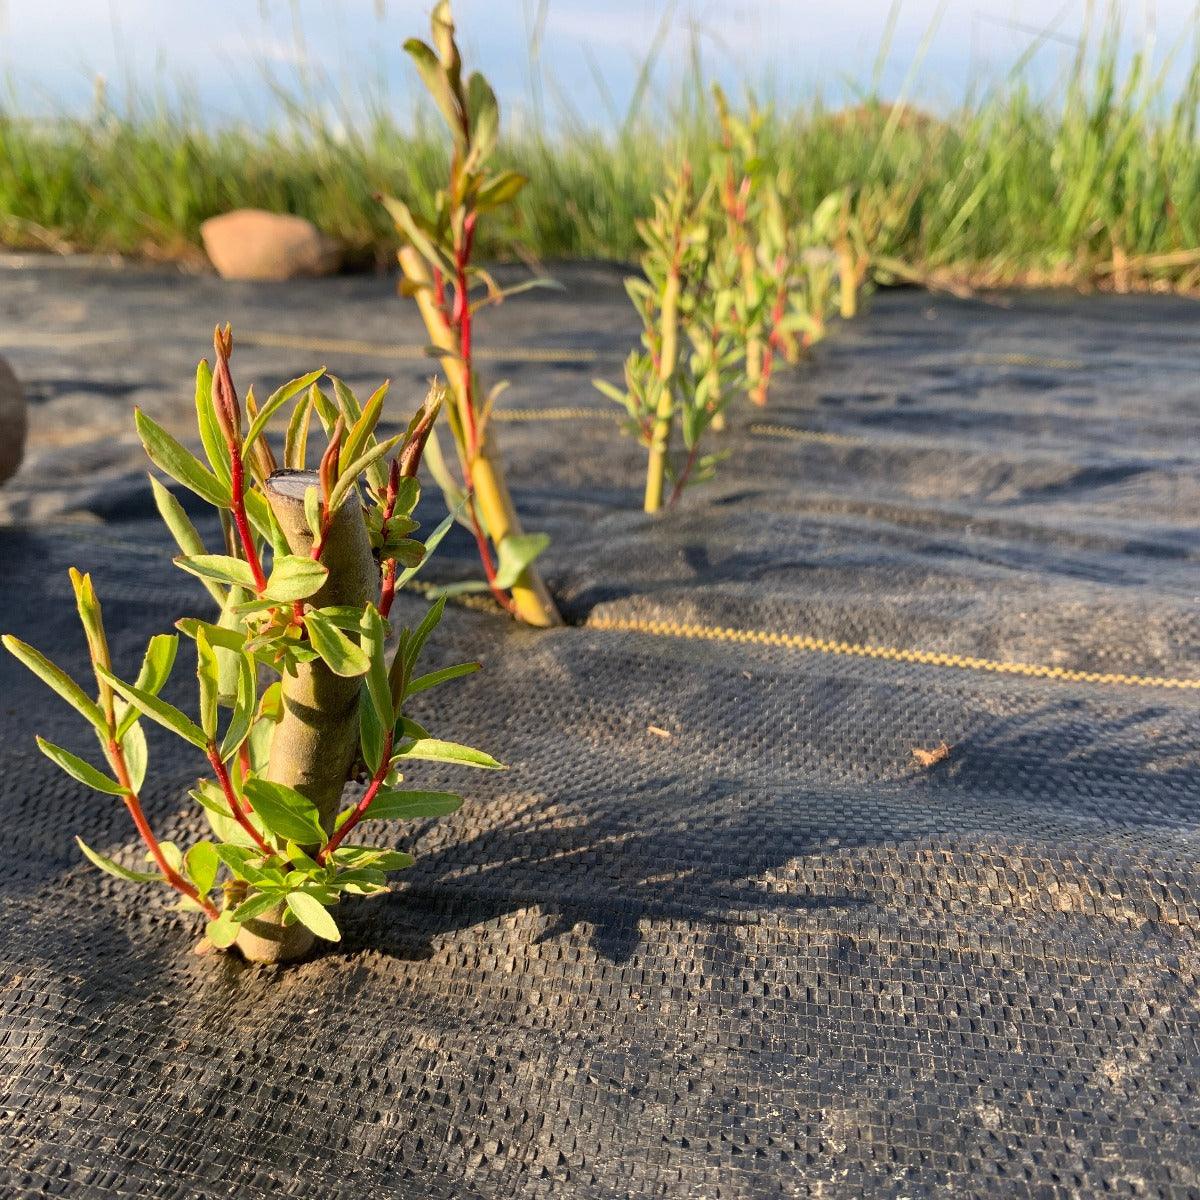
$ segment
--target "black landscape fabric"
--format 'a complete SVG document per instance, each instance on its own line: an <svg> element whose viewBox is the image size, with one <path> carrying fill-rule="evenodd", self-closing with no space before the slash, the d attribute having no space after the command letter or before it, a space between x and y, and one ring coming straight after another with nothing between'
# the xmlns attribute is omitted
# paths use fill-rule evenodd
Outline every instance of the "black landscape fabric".
<svg viewBox="0 0 1200 1200"><path fill-rule="evenodd" d="M736 410L718 480L657 521L638 512L642 451L620 436L591 376L614 377L635 332L614 269L564 268L565 294L533 293L496 311L479 337L497 356L485 369L512 379L499 432L526 525L554 535L543 565L572 626L534 634L482 610L451 608L434 646L435 665L477 656L485 670L426 699L435 727L511 762L508 773L467 777L432 765L421 781L465 788L469 801L455 817L375 831L419 856L388 896L339 908L345 942L287 969L191 955L197 924L160 894L100 876L78 854L70 835L135 864L134 833L120 804L84 791L37 754L33 733L85 749L75 716L10 659L1 660L0 1195L167 1197L1180 1197L1200 1195L1200 1013L1197 1008L1200 508L1200 309L1168 298L1009 296L1000 304L910 292L884 294L781 383L767 412ZM34 428L25 468L0 493L0 624L81 673L86 663L64 573L70 563L95 572L119 666L132 670L148 636L205 607L205 593L169 564L166 536L156 525L128 410L135 402L182 434L191 417L191 372L217 319L234 321L237 378L264 390L323 361L357 387L393 375L393 424L417 404L428 365L387 349L425 341L391 281L370 278L252 288L166 274L33 266L0 273L0 346L28 387ZM153 739L147 807L159 833L185 842L203 831L185 790L204 764L166 736ZM440 582L474 575L469 539L452 537L428 574ZM395 614L419 620L424 600L404 595ZM171 694L191 704L185 655ZM913 750L950 752L925 766Z"/></svg>

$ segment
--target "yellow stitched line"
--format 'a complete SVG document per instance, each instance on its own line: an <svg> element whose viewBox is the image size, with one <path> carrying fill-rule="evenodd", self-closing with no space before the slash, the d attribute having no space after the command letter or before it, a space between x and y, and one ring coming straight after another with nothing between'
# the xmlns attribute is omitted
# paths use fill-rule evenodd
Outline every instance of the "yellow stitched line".
<svg viewBox="0 0 1200 1200"><path fill-rule="evenodd" d="M1016 662L1007 662L947 653L826 640L805 635L630 618L595 618L588 621L586 629L637 632L663 637L761 645L833 655L912 663L1066 682L1172 689L1200 689L1200 679L1177 678L1090 671Z"/></svg>
<svg viewBox="0 0 1200 1200"><path fill-rule="evenodd" d="M907 649L831 640L765 630L743 629L647 619L594 617L583 627L590 630L642 633L659 637L758 645L825 654L916 664L1063 682L1183 690L1200 690L1200 679L1139 675L1081 670L1026 663L1001 661L949 653ZM487 596L457 596L458 601L470 607L495 612L498 608ZM414 579L407 587L421 594L429 594L436 585Z"/></svg>
<svg viewBox="0 0 1200 1200"><path fill-rule="evenodd" d="M1061 370L1082 370L1086 365L1082 360L1061 358L1044 357L1016 352L1012 353L984 354L969 355L965 361L974 365L997 365L1030 366Z"/></svg>
<svg viewBox="0 0 1200 1200"><path fill-rule="evenodd" d="M615 421L614 414L593 408L575 407L560 407L556 408L524 408L496 409L493 413L493 419L510 422L525 422L571 420L603 420L607 422Z"/></svg>
<svg viewBox="0 0 1200 1200"><path fill-rule="evenodd" d="M51 332L24 330L17 333L0 335L0 346L6 348L60 348L66 345L82 347L118 343L129 340L130 331L125 329L95 331L77 330L73 331Z"/></svg>
<svg viewBox="0 0 1200 1200"><path fill-rule="evenodd" d="M245 331L236 335L240 343L253 346L301 350L317 353L344 354L365 357L376 357L402 361L431 361L423 346L393 345L350 339L316 338L262 331ZM526 347L512 347L505 349L478 348L474 351L475 357L482 360L541 363L591 363L599 358L598 351L583 349Z"/></svg>
<svg viewBox="0 0 1200 1200"><path fill-rule="evenodd" d="M863 445L863 439L835 433L819 431L798 429L786 426L767 423L756 423L749 427L750 433L790 440L836 445Z"/></svg>

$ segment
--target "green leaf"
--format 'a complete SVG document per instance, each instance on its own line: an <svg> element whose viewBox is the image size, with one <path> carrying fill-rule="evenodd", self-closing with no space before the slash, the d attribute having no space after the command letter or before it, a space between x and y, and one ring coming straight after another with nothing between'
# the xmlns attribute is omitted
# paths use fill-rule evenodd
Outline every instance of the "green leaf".
<svg viewBox="0 0 1200 1200"><path fill-rule="evenodd" d="M628 406L628 393L604 380L596 378L591 381L593 386L603 394L612 400L624 406Z"/></svg>
<svg viewBox="0 0 1200 1200"><path fill-rule="evenodd" d="M505 537L499 546L495 586L503 590L511 589L518 581L523 573L547 547L550 541L549 535L542 533Z"/></svg>
<svg viewBox="0 0 1200 1200"><path fill-rule="evenodd" d="M450 584L440 585L430 589L428 595L441 599L447 599L462 595L486 593L490 591L490 585L484 580L468 580Z"/></svg>
<svg viewBox="0 0 1200 1200"><path fill-rule="evenodd" d="M332 859L336 865L353 869L362 868L372 868L386 872L404 869L413 865L415 861L412 855L403 852L373 847L349 845L344 844L333 852Z"/></svg>
<svg viewBox="0 0 1200 1200"><path fill-rule="evenodd" d="M274 546L280 540L281 532L268 502L263 494L254 488L250 488L245 492L244 499L247 514L255 531Z"/></svg>
<svg viewBox="0 0 1200 1200"><path fill-rule="evenodd" d="M122 796L126 794L126 789L92 765L69 751L55 745L38 736L36 740L39 749L52 761L74 779L97 791L114 796Z"/></svg>
<svg viewBox="0 0 1200 1200"><path fill-rule="evenodd" d="M380 790L366 811L363 820L404 820L443 816L457 811L462 806L462 798L456 794L444 792Z"/></svg>
<svg viewBox="0 0 1200 1200"><path fill-rule="evenodd" d="M303 876L307 879L324 882L327 878L330 869L321 865L294 842L288 842L285 848L286 852L285 857L295 869L284 878L290 880L294 876Z"/></svg>
<svg viewBox="0 0 1200 1200"><path fill-rule="evenodd" d="M366 677L367 690L377 713L381 725L385 728L391 728L395 721L389 684L385 652L386 627L383 618L373 604L368 604L361 618L361 647L370 664Z"/></svg>
<svg viewBox="0 0 1200 1200"><path fill-rule="evenodd" d="M213 379L212 372L206 360L201 360L196 371L195 405L199 432L207 456L216 475L227 488L231 483L231 472L229 450L216 418L213 396Z"/></svg>
<svg viewBox="0 0 1200 1200"><path fill-rule="evenodd" d="M107 873L125 881L134 882L141 882L164 881L164 876L156 872L134 871L122 866L105 856L93 850L84 843L81 838L76 837L75 841L86 857L96 866Z"/></svg>
<svg viewBox="0 0 1200 1200"><path fill-rule="evenodd" d="M380 722L380 718L368 689L363 689L359 695L359 739L363 760L373 775L382 763L383 743L385 728Z"/></svg>
<svg viewBox="0 0 1200 1200"><path fill-rule="evenodd" d="M323 390L315 384L310 391L310 397L314 408L317 413L326 434L331 436L340 411Z"/></svg>
<svg viewBox="0 0 1200 1200"><path fill-rule="evenodd" d="M447 681L474 673L481 669L481 664L477 662L468 662L449 667L422 675L412 680L407 686L405 696L408 697L437 686Z"/></svg>
<svg viewBox="0 0 1200 1200"><path fill-rule="evenodd" d="M234 914L228 910L222 912L217 919L208 922L205 932L208 941L219 949L227 949L235 943L240 927L234 918Z"/></svg>
<svg viewBox="0 0 1200 1200"><path fill-rule="evenodd" d="M153 636L148 644L139 673L135 682L137 686L154 694L159 693L167 681L174 663L178 647L178 636L173 634L159 634Z"/></svg>
<svg viewBox="0 0 1200 1200"><path fill-rule="evenodd" d="M277 718L259 716L253 725L249 736L245 744L248 750L252 768L256 771L264 771L268 763L271 744L277 724ZM278 682L271 687L279 687Z"/></svg>
<svg viewBox="0 0 1200 1200"><path fill-rule="evenodd" d="M197 629L195 641L197 656L197 677L199 688L200 725L208 742L214 741L216 735L219 683L219 668L215 652L208 641L203 629Z"/></svg>
<svg viewBox="0 0 1200 1200"><path fill-rule="evenodd" d="M403 566L410 568L417 568L422 564L426 556L425 546L414 538L390 538L381 546L379 552L381 558L393 558Z"/></svg>
<svg viewBox="0 0 1200 1200"><path fill-rule="evenodd" d="M226 846L254 855L261 855L252 839L233 817L228 804L215 783L210 780L203 780L196 789L190 791L189 795L204 809L206 818L218 842L218 853ZM247 819L262 834L261 822L252 815Z"/></svg>
<svg viewBox="0 0 1200 1200"><path fill-rule="evenodd" d="M316 609L305 613L304 621L313 649L335 674L346 678L364 675L370 667L369 660L361 648L353 643L346 635Z"/></svg>
<svg viewBox="0 0 1200 1200"><path fill-rule="evenodd" d="M150 693L120 680L110 672L98 667L97 672L111 687L145 715L201 749L206 749L207 740L202 729L178 709Z"/></svg>
<svg viewBox="0 0 1200 1200"><path fill-rule="evenodd" d="M4 635L0 640L4 647L62 698L85 717L96 729L104 732L107 728L104 715L96 702L85 694L81 687L68 675L38 651L11 635Z"/></svg>
<svg viewBox="0 0 1200 1200"><path fill-rule="evenodd" d="M397 737L411 739L415 741L427 739L431 736L421 725L414 720L406 716L402 716L398 722L396 728Z"/></svg>
<svg viewBox="0 0 1200 1200"><path fill-rule="evenodd" d="M499 290L494 297L485 297L473 305L473 309L478 306L510 299L515 296L534 290L546 290L565 291L564 286L558 281L549 277L540 276L528 279ZM488 398L488 405L485 409L485 414L490 414L490 407L493 396L500 385L495 386ZM503 387L508 387L507 381L503 381Z"/></svg>
<svg viewBox="0 0 1200 1200"><path fill-rule="evenodd" d="M344 421L345 428L350 430L362 415L362 407L352 389L340 378L331 375L330 382L332 383L337 404Z"/></svg>
<svg viewBox="0 0 1200 1200"><path fill-rule="evenodd" d="M374 431L382 412L382 407L390 386L386 380L371 396L351 426L339 454L339 470L344 473L369 444L368 440Z"/></svg>
<svg viewBox="0 0 1200 1200"><path fill-rule="evenodd" d="M460 137L458 113L450 83L434 51L418 38L411 38L406 41L403 47L413 60L426 86L456 137Z"/></svg>
<svg viewBox="0 0 1200 1200"><path fill-rule="evenodd" d="M155 422L139 410L135 409L135 423L148 457L164 472L218 508L229 508L231 500L229 490L185 448Z"/></svg>
<svg viewBox="0 0 1200 1200"><path fill-rule="evenodd" d="M206 551L201 538L178 500L152 473L149 478L158 512L184 555L189 556L205 555ZM201 580L218 605L224 604L224 591L211 580Z"/></svg>
<svg viewBox="0 0 1200 1200"><path fill-rule="evenodd" d="M425 539L425 553L421 563L402 572L398 576L396 582L397 591L407 585L415 576L422 565L426 562L449 531L458 516L458 510L450 512L439 524L431 535ZM428 444L433 444L432 437Z"/></svg>
<svg viewBox="0 0 1200 1200"><path fill-rule="evenodd" d="M262 893L255 893L242 902L232 913L232 919L237 923L241 924L261 916L281 903L281 896Z"/></svg>
<svg viewBox="0 0 1200 1200"><path fill-rule="evenodd" d="M328 567L312 558L295 555L287 555L276 559L264 593L265 598L284 603L290 603L310 597L322 587L328 578Z"/></svg>
<svg viewBox="0 0 1200 1200"><path fill-rule="evenodd" d="M174 559L175 564L187 572L203 579L210 579L244 588L252 592L256 591L255 579L250 564L233 556L214 554L191 556L181 556Z"/></svg>
<svg viewBox="0 0 1200 1200"><path fill-rule="evenodd" d="M400 434L372 446L347 466L332 491L329 500L329 511L336 512L355 484L358 478L374 463L386 455L402 441L404 435Z"/></svg>
<svg viewBox="0 0 1200 1200"><path fill-rule="evenodd" d="M333 605L320 607L319 611L322 617L346 632L359 633L363 612L362 606L354 605Z"/></svg>
<svg viewBox="0 0 1200 1200"><path fill-rule="evenodd" d="M386 524L386 537L388 541L405 538L410 533L419 527L419 523L411 518L410 514L419 496L419 487L409 485L417 485L417 480L410 477L401 480L397 492L394 515ZM407 498L406 493L414 495L413 503L403 503ZM381 537L384 532L381 527Z"/></svg>
<svg viewBox="0 0 1200 1200"><path fill-rule="evenodd" d="M160 853L168 865L177 873L181 873L183 869L183 855L175 843L171 841L163 841L159 843ZM155 862L153 854L147 851L144 859L148 862Z"/></svg>
<svg viewBox="0 0 1200 1200"><path fill-rule="evenodd" d="M417 660L428 638L441 620L446 604L445 597L438 599L431 605L422 621L412 635L407 648L407 657L410 668Z"/></svg>
<svg viewBox="0 0 1200 1200"><path fill-rule="evenodd" d="M296 405L290 417L285 438L284 465L287 470L306 470L307 446L308 435L313 409L313 394L317 389L314 383L303 401Z"/></svg>
<svg viewBox="0 0 1200 1200"><path fill-rule="evenodd" d="M426 738L417 740L396 753L398 758L417 759L488 769L505 769L504 765L486 753L457 743Z"/></svg>
<svg viewBox="0 0 1200 1200"><path fill-rule="evenodd" d="M388 891L387 880L383 872L375 869L365 868L344 870L338 873L335 885L336 889L354 895L372 895Z"/></svg>
<svg viewBox="0 0 1200 1200"><path fill-rule="evenodd" d="M495 147L499 128L499 107L493 90L482 74L473 71L467 82L467 96L472 136L472 160L475 165L482 165L490 156ZM482 210L495 205L485 203L484 197L485 187L476 198L476 208Z"/></svg>
<svg viewBox="0 0 1200 1200"><path fill-rule="evenodd" d="M215 647L233 652L241 653L246 643L246 635L238 630L230 629L193 618L181 618L175 622L177 628L186 635L194 639L198 631L202 629L210 644Z"/></svg>
<svg viewBox="0 0 1200 1200"><path fill-rule="evenodd" d="M228 843L219 843L214 848L220 862L225 865L236 878L244 880L248 878L246 872L256 875L261 874L252 864L262 856L253 846L245 846Z"/></svg>
<svg viewBox="0 0 1200 1200"><path fill-rule="evenodd" d="M442 453L436 424L431 430L424 452L423 460L441 491L449 513L469 531L471 526L465 515L467 500L466 494L453 477ZM446 407L447 419L450 423L454 437L458 439L461 433L454 406Z"/></svg>
<svg viewBox="0 0 1200 1200"><path fill-rule="evenodd" d="M202 897L207 895L214 886L219 865L219 859L214 844L209 841L201 841L194 844L187 852L184 861L187 874Z"/></svg>
<svg viewBox="0 0 1200 1200"><path fill-rule="evenodd" d="M529 181L527 177L514 171L508 170L500 173L491 179L479 191L476 198L476 207L482 211L496 208L514 199Z"/></svg>
<svg viewBox="0 0 1200 1200"><path fill-rule="evenodd" d="M286 402L315 383L325 372L326 368L322 367L301 377L291 380L272 393L265 403L259 410L249 427L242 446L242 460L248 462L254 443L263 432L271 416Z"/></svg>
<svg viewBox="0 0 1200 1200"><path fill-rule="evenodd" d="M275 836L295 842L299 845L322 844L326 840L317 808L311 801L290 787L259 778L249 778L244 785L244 792L265 828Z"/></svg>
<svg viewBox="0 0 1200 1200"><path fill-rule="evenodd" d="M444 257L419 224L408 206L397 198L384 196L382 202L401 235L430 265L443 266Z"/></svg>
<svg viewBox="0 0 1200 1200"><path fill-rule="evenodd" d="M287 907L294 913L297 919L313 933L324 940L335 942L340 940L341 935L335 921L322 904L313 896L297 891L288 893L286 900Z"/></svg>
<svg viewBox="0 0 1200 1200"><path fill-rule="evenodd" d="M234 614L241 615L257 612L264 612L277 607L277 602L260 598L240 603L230 605L229 611ZM261 646L261 639L256 638L249 643L257 649ZM239 594L246 594L239 590Z"/></svg>
<svg viewBox="0 0 1200 1200"><path fill-rule="evenodd" d="M307 525L313 537L314 541L320 537L322 524L322 505L319 487L311 486L305 489L304 500L304 509Z"/></svg>
<svg viewBox="0 0 1200 1200"><path fill-rule="evenodd" d="M97 662L108 664L109 655L101 608L90 575L81 573L71 567L68 572L75 596L77 612L84 631L93 665Z"/></svg>
<svg viewBox="0 0 1200 1200"><path fill-rule="evenodd" d="M120 739L132 787L135 792L140 791L145 778L148 761L148 751L146 737L140 722L135 719ZM136 715L137 711L130 706L125 706Z"/></svg>
<svg viewBox="0 0 1200 1200"><path fill-rule="evenodd" d="M227 760L235 753L249 734L255 714L257 680L254 662L250 656L243 653L237 655L238 679L234 708L220 748L221 761Z"/></svg>

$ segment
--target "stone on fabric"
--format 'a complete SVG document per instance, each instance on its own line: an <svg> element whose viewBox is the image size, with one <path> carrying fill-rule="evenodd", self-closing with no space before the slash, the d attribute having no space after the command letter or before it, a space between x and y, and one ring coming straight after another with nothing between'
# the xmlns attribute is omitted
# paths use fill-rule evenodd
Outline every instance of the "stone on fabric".
<svg viewBox="0 0 1200 1200"><path fill-rule="evenodd" d="M17 470L22 460L27 427L26 403L21 386L6 359L0 358L0 483L10 478Z"/></svg>
<svg viewBox="0 0 1200 1200"><path fill-rule="evenodd" d="M275 281L332 274L340 267L342 254L340 244L302 217L251 209L240 209L212 218L201 224L201 235L206 253L219 274L225 279Z"/></svg>

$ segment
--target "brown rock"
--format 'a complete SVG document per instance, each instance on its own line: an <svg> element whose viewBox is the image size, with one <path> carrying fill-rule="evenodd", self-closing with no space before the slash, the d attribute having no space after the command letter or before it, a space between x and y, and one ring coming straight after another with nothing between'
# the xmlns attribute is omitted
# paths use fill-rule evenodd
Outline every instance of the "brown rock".
<svg viewBox="0 0 1200 1200"><path fill-rule="evenodd" d="M27 427L26 402L19 382L6 360L0 357L0 482L7 480L16 472L22 460Z"/></svg>
<svg viewBox="0 0 1200 1200"><path fill-rule="evenodd" d="M328 275L336 271L341 264L342 250L336 240L324 234L305 218L253 209L241 209L209 219L200 226L205 251L218 272L223 278L243 280L285 280L299 277Z"/></svg>
<svg viewBox="0 0 1200 1200"><path fill-rule="evenodd" d="M949 125L938 117L904 103L879 102L855 105L828 114L827 119L838 129L881 129L889 122L894 122L897 128L931 136L941 135L949 130Z"/></svg>

